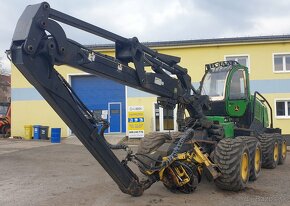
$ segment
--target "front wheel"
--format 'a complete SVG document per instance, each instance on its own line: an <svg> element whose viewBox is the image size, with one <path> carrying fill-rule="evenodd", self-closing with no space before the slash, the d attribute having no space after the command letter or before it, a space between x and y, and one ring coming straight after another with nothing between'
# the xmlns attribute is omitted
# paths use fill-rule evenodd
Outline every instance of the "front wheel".
<svg viewBox="0 0 290 206"><path fill-rule="evenodd" d="M249 179L250 173L250 157L249 150L247 146L246 142L239 138L229 139L225 138L220 141L217 145L214 154L214 159L221 171L221 176L216 179L215 183L218 188L231 191L239 191L244 189Z"/></svg>

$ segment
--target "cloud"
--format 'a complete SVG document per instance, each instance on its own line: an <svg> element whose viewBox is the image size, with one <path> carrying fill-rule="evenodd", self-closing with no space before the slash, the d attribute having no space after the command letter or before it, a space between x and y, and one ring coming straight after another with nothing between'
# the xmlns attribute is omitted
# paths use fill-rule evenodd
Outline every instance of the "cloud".
<svg viewBox="0 0 290 206"><path fill-rule="evenodd" d="M283 17L271 17L266 19L264 18L259 18L255 19L255 22L253 22L254 27L254 31L258 32L259 33L278 34L289 34L290 29L289 18L290 20L290 15L286 15L288 16L287 18Z"/></svg>
<svg viewBox="0 0 290 206"><path fill-rule="evenodd" d="M236 1L226 0L158 0L125 0L121 1L117 0L108 0L104 1L86 0L81 1L75 0L66 1L50 0L50 4L52 8L73 16L122 36L129 38L134 36L138 37L140 41L156 41L175 40L196 39L226 37L248 36L282 34L290 34L289 14L290 2L286 0L273 1L269 0ZM14 29L18 19L27 4L39 3L39 0L21 1L23 0L17 0L13 1L1 1L0 24L0 56L4 56L4 51L9 48ZM69 37L83 44L108 43L104 39L81 32L68 26L64 26L68 36Z"/></svg>

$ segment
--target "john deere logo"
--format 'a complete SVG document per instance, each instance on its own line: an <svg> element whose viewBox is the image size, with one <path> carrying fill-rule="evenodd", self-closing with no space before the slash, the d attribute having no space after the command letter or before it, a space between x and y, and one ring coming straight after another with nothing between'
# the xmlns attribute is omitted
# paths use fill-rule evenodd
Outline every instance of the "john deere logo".
<svg viewBox="0 0 290 206"><path fill-rule="evenodd" d="M234 110L237 111L239 111L240 107L239 109L239 106L235 106Z"/></svg>

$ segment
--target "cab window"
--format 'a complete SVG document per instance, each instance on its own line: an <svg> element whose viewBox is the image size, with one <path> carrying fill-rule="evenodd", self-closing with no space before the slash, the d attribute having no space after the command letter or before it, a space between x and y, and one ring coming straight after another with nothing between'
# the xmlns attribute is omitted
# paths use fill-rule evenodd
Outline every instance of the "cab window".
<svg viewBox="0 0 290 206"><path fill-rule="evenodd" d="M223 100L224 98L224 92L225 82L227 77L228 71L221 71L217 72L208 72L205 77L203 82L203 86L201 92L203 95L207 95L209 96L211 100Z"/></svg>
<svg viewBox="0 0 290 206"><path fill-rule="evenodd" d="M230 84L230 91L229 98L232 99L245 99L246 97L246 90L245 79L245 75L243 70L237 70L232 76L232 78Z"/></svg>

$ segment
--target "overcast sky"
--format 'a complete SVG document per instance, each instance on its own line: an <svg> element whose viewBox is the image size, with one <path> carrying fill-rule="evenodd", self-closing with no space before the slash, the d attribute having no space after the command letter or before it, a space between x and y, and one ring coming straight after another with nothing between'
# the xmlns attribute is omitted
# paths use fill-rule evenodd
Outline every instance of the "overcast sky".
<svg viewBox="0 0 290 206"><path fill-rule="evenodd" d="M290 0L80 0L48 0L52 8L63 12L128 38L136 35L141 42L155 41L180 40L232 37L290 34ZM25 7L30 4L38 3L41 1L29 0L0 0L0 57L4 57L3 63L6 68L10 67L9 62L6 58L4 51L10 47L12 37L17 21ZM102 39L64 27L67 29L67 36L83 44L90 44L107 43Z"/></svg>

